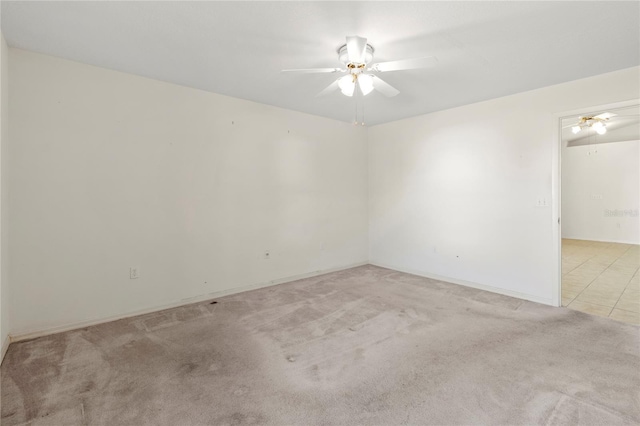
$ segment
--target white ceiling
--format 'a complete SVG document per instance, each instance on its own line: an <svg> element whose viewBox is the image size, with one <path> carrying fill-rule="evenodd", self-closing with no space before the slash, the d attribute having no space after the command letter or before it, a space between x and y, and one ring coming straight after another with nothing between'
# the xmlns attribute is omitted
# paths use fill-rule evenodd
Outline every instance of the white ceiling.
<svg viewBox="0 0 640 426"><path fill-rule="evenodd" d="M331 67L340 66L335 52L348 34L367 37L376 50L374 62L434 55L439 59L437 67L425 70L385 73L383 77L402 92L394 98L386 98L375 92L365 97L365 120L369 126L638 65L640 61L640 2L267 2L151 2L94 2L88 1L62 2L2 1L2 32L10 46L34 51L236 97L345 121L354 120L354 102L338 93L320 99L314 96L337 77L333 74L313 75L284 75L279 72L282 68Z"/></svg>

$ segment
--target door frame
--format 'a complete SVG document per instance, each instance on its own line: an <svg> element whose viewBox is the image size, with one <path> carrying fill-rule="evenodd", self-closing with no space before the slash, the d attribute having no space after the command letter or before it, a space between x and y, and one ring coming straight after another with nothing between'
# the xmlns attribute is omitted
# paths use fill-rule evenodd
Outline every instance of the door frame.
<svg viewBox="0 0 640 426"><path fill-rule="evenodd" d="M552 281L553 293L553 306L562 307L562 228L561 213L562 196L561 192L562 184L561 180L562 152L562 120L575 115L596 113L608 109L616 109L633 106L640 105L640 98L634 98L629 100L601 105L591 106L560 112L553 114L554 136L552 159L551 194L552 202L551 206L552 210L551 218L552 222L552 236L553 246L552 250L554 270Z"/></svg>

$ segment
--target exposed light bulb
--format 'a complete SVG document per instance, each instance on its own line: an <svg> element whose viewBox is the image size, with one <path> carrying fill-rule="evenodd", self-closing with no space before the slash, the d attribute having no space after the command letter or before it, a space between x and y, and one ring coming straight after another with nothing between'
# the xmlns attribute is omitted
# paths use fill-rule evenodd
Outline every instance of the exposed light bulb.
<svg viewBox="0 0 640 426"><path fill-rule="evenodd" d="M349 74L339 79L338 84L339 87L344 95L349 97L353 96L353 95L355 88L355 83L351 74Z"/></svg>
<svg viewBox="0 0 640 426"><path fill-rule="evenodd" d="M369 93L373 90L373 80L371 75L364 74L360 74L358 77L358 82L361 92L362 90L363 95L367 95Z"/></svg>
<svg viewBox="0 0 640 426"><path fill-rule="evenodd" d="M601 121L595 121L597 122L593 123L591 127L595 130L597 131L605 126L604 125Z"/></svg>
<svg viewBox="0 0 640 426"><path fill-rule="evenodd" d="M604 135L607 131L607 130L606 126L602 125L596 129L596 132L600 135Z"/></svg>
<svg viewBox="0 0 640 426"><path fill-rule="evenodd" d="M581 131L581 127L579 126L573 126L571 129L573 134L576 134L580 132Z"/></svg>

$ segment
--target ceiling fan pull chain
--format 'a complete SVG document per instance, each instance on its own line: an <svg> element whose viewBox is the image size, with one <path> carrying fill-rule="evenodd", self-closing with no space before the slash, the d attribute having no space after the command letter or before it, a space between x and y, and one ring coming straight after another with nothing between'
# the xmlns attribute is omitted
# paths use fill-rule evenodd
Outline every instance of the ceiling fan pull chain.
<svg viewBox="0 0 640 426"><path fill-rule="evenodd" d="M358 124L358 93L357 86L354 91L355 110L354 126Z"/></svg>

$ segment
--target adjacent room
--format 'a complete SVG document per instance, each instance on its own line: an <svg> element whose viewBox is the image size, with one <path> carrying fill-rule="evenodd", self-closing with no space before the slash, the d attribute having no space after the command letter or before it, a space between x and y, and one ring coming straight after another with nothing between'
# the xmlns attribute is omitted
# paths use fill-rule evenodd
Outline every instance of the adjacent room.
<svg viewBox="0 0 640 426"><path fill-rule="evenodd" d="M640 156L640 109L636 106L592 112L566 118L562 120L562 259L562 305L571 308L636 324L640 324L640 232L637 207L640 203L640 168L637 163Z"/></svg>
<svg viewBox="0 0 640 426"><path fill-rule="evenodd" d="M0 160L0 424L5 425L459 425L484 424L605 425L640 424L640 2L551 2L7 1L1 0Z"/></svg>

